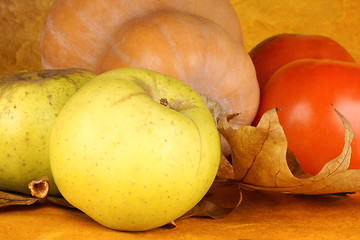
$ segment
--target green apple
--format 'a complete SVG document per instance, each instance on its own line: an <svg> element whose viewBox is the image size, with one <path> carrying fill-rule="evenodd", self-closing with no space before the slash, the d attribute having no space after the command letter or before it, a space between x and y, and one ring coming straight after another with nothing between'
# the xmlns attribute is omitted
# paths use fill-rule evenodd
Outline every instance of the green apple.
<svg viewBox="0 0 360 240"><path fill-rule="evenodd" d="M55 185L51 174L49 156L49 144L52 127L58 114L65 103L80 87L95 76L93 73L79 69L61 70L26 70L18 72L14 74L6 74L0 75L0 186L0 190L20 192L30 194L28 185L31 181L45 176L49 178L50 187L49 192L50 195L58 195L59 191Z"/></svg>
<svg viewBox="0 0 360 240"><path fill-rule="evenodd" d="M101 74L74 94L61 111L53 129L50 146L50 162L55 181L60 191L66 200L104 226L114 229L128 231L140 231L152 229L168 223L183 215L200 201L211 185L216 175L220 159L220 142L216 125L208 108L199 95L191 88L182 82L160 73L139 68L121 68Z"/></svg>

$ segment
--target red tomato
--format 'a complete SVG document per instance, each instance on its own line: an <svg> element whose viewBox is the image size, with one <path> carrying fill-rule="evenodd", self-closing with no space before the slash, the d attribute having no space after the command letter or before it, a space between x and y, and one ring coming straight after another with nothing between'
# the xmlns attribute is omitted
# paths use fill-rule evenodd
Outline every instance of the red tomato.
<svg viewBox="0 0 360 240"><path fill-rule="evenodd" d="M281 34L275 35L265 39L253 48L249 53L255 67L260 89L262 90L265 84L277 70L286 64L296 60L305 59L328 59L342 61L355 62L355 61L346 49L334 40L328 37L320 35L293 34L291 33L283 33Z"/></svg>
<svg viewBox="0 0 360 240"><path fill-rule="evenodd" d="M254 122L256 125L262 114L269 109L276 107L283 110L278 111L279 120L284 130L288 143L288 147L295 155L304 171L313 175L317 174L327 162L338 156L342 151L344 143L344 128L341 120L334 110L331 104L350 122L354 132L354 138L352 144L352 155L350 168L360 169L360 65L355 63L329 60L315 60L307 59L305 60L298 60L284 66L280 69L272 76L262 92L258 114Z"/></svg>

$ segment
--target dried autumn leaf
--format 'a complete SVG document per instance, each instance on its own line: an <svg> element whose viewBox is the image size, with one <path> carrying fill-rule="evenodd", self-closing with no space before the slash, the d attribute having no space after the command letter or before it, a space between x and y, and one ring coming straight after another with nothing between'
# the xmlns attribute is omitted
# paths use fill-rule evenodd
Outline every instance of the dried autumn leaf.
<svg viewBox="0 0 360 240"><path fill-rule="evenodd" d="M179 219L177 220L184 219L190 217L209 217L215 219L220 219L226 216L236 208L238 207L241 202L242 198L242 194L240 190L238 185L230 182L219 181L215 181L205 196L198 204Z"/></svg>
<svg viewBox="0 0 360 240"><path fill-rule="evenodd" d="M40 201L46 198L49 188L48 177L44 177L39 179L31 181L28 185L29 188L31 192L31 196L26 195L24 194L16 193L12 193L1 191L0 192L0 207L5 207L15 205L30 205Z"/></svg>
<svg viewBox="0 0 360 240"><path fill-rule="evenodd" d="M0 208L1 208L14 205L30 205L42 199L37 198L22 194L9 193L2 191L0 191Z"/></svg>
<svg viewBox="0 0 360 240"><path fill-rule="evenodd" d="M172 228L176 228L176 225L175 221L171 221L171 222L162 226L161 228L172 229Z"/></svg>
<svg viewBox="0 0 360 240"><path fill-rule="evenodd" d="M229 179L233 179L234 173L232 166L223 154L221 155L220 164L216 178L209 190L202 200L193 208L190 210L180 218L178 220L187 218L192 217L209 217L214 219L218 219L223 218L235 209L240 204L242 199L242 195L241 190L238 185L225 180Z"/></svg>
<svg viewBox="0 0 360 240"><path fill-rule="evenodd" d="M71 204L67 202L64 198L60 197L48 196L49 186L49 181L47 177L43 177L36 180L31 181L28 185L31 192L31 196L29 195L17 193L11 193L3 191L0 191L0 208L15 205L31 205L37 202L43 203L46 202L50 202L58 205L67 207L74 208Z"/></svg>
<svg viewBox="0 0 360 240"><path fill-rule="evenodd" d="M353 133L350 125L346 119L335 109L335 110L343 122L345 133L345 143L341 154L336 158L328 162L316 176L310 176L303 172L299 166L295 158L287 148L287 143L285 134L279 122L275 108L265 113L262 118L257 127L249 126L245 126L235 130L231 128L226 118L220 119L218 126L219 130L228 141L233 151L232 158L232 162L234 170L234 180L238 182L244 188L285 193L294 194L328 194L354 192L360 191L360 170L348 170L351 156L351 142L353 137Z"/></svg>
<svg viewBox="0 0 360 240"><path fill-rule="evenodd" d="M221 157L218 171L216 177L217 180L222 179L233 179L234 177L234 172L232 164L228 161L224 155L222 153Z"/></svg>
<svg viewBox="0 0 360 240"><path fill-rule="evenodd" d="M76 208L72 205L62 197L47 196L46 199L48 202L61 206L71 208Z"/></svg>

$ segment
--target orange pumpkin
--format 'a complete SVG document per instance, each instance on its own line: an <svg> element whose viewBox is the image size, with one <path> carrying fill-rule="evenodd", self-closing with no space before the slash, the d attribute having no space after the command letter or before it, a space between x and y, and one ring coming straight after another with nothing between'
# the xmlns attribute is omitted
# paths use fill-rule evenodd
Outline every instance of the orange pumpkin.
<svg viewBox="0 0 360 240"><path fill-rule="evenodd" d="M241 28L235 12L231 4L226 0L212 0L211 3L207 0L109 0L55 0L49 12L45 23L41 40L42 56L42 64L44 68L53 68L68 67L76 65L89 69L98 63L98 57L107 46L113 44L113 35L126 24L129 20L147 15L147 14L159 11L168 11L175 10L210 19L226 29L232 36L235 40L242 41L242 37Z"/></svg>
<svg viewBox="0 0 360 240"><path fill-rule="evenodd" d="M146 0L109 0L105 1L93 0L55 0L46 20L41 39L42 62L43 68L58 68L81 67L100 73L112 69L122 67L141 67L161 72L183 81L195 89L198 93L206 95L219 104L221 110L220 115L240 114L231 121L234 127L251 124L256 114L259 102L259 91L253 64L243 46L241 28L236 13L228 0Z"/></svg>

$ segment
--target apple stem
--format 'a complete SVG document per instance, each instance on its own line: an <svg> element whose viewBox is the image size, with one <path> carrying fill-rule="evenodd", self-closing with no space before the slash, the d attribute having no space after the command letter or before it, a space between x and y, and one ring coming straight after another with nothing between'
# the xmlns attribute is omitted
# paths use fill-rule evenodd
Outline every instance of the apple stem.
<svg viewBox="0 0 360 240"><path fill-rule="evenodd" d="M49 189L49 179L46 177L44 177L39 179L31 181L28 186L31 192L31 195L38 198L44 198L47 196Z"/></svg>
<svg viewBox="0 0 360 240"><path fill-rule="evenodd" d="M167 98L161 98L160 100L160 104L166 106L166 108L169 104Z"/></svg>

